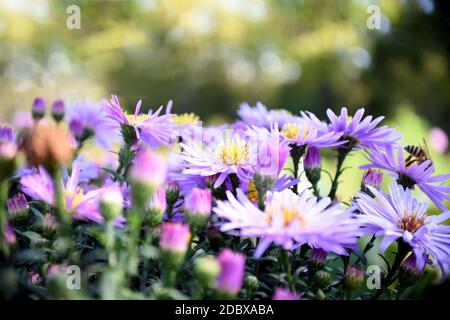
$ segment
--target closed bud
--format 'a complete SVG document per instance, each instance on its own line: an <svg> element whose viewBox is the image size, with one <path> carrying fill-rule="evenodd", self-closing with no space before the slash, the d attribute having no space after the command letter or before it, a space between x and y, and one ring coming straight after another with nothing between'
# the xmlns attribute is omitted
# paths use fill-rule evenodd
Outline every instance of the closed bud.
<svg viewBox="0 0 450 320"><path fill-rule="evenodd" d="M218 257L218 260L221 267L221 270L216 282L216 289L220 295L221 295L225 298L232 298L238 293L242 286L244 278L245 256L241 253L237 253L225 247L220 253Z"/></svg>
<svg viewBox="0 0 450 320"><path fill-rule="evenodd" d="M101 212L106 221L112 221L122 213L123 207L123 197L121 189L119 185L115 184L111 184L102 188L100 195L100 206Z"/></svg>
<svg viewBox="0 0 450 320"><path fill-rule="evenodd" d="M244 284L245 288L250 291L252 291L256 290L259 286L259 281L257 277L253 275L249 274L248 273L245 277Z"/></svg>
<svg viewBox="0 0 450 320"><path fill-rule="evenodd" d="M32 108L32 115L33 119L38 120L42 119L44 117L46 108L46 104L45 100L41 97L36 97L33 103Z"/></svg>
<svg viewBox="0 0 450 320"><path fill-rule="evenodd" d="M43 232L44 236L50 239L54 239L56 236L58 225L56 219L54 215L50 213L46 213L43 218L42 225Z"/></svg>
<svg viewBox="0 0 450 320"><path fill-rule="evenodd" d="M424 268L420 269L417 267L417 263L416 256L412 252L402 263L401 268L399 274L399 281L400 285L404 287L408 287L414 285L419 280L423 273L423 269Z"/></svg>
<svg viewBox="0 0 450 320"><path fill-rule="evenodd" d="M1 142L0 145L0 180L6 179L12 174L16 167L16 158L18 149L16 144L12 142Z"/></svg>
<svg viewBox="0 0 450 320"><path fill-rule="evenodd" d="M166 265L169 269L176 270L181 266L184 260L187 249L190 242L190 236L189 226L183 224L166 222L162 226L161 234L159 243L163 254L163 260Z"/></svg>
<svg viewBox="0 0 450 320"><path fill-rule="evenodd" d="M318 149L314 147L309 147L307 150L304 160L304 167L306 175L309 181L314 185L318 183L320 179L321 175L322 165L321 160L320 153Z"/></svg>
<svg viewBox="0 0 450 320"><path fill-rule="evenodd" d="M199 258L195 260L195 273L198 280L200 284L204 287L212 287L220 271L220 265L216 258L212 256L205 256Z"/></svg>
<svg viewBox="0 0 450 320"><path fill-rule="evenodd" d="M159 225L162 221L164 213L167 208L166 195L166 191L164 187L159 187L149 200L146 205L146 218L149 224L153 226Z"/></svg>
<svg viewBox="0 0 450 320"><path fill-rule="evenodd" d="M24 222L28 218L29 214L29 207L28 202L24 194L22 193L17 193L17 194L7 200L7 208L9 216L12 221L20 223L20 222Z"/></svg>
<svg viewBox="0 0 450 320"><path fill-rule="evenodd" d="M356 265L352 265L347 267L345 274L345 278L344 283L346 288L350 291L352 291L358 289L361 285L363 283L365 274L364 270L360 267Z"/></svg>
<svg viewBox="0 0 450 320"><path fill-rule="evenodd" d="M325 265L327 257L327 253L322 249L318 248L314 248L309 251L310 262L309 269L313 272L322 269Z"/></svg>
<svg viewBox="0 0 450 320"><path fill-rule="evenodd" d="M319 286L319 287L324 288L328 286L330 282L331 277L330 273L324 270L319 270L315 272L314 277L315 280Z"/></svg>
<svg viewBox="0 0 450 320"><path fill-rule="evenodd" d="M148 199L155 191L155 190L165 182L167 176L168 168L167 160L158 154L143 147L138 150L134 160L134 162L130 169L129 177L132 188L133 197L137 206L143 206Z"/></svg>
<svg viewBox="0 0 450 320"><path fill-rule="evenodd" d="M62 127L51 124L43 124L39 123L29 132L25 135L22 147L24 149L28 163L32 166L36 166L43 165L52 168L68 163L73 158L73 144L67 132Z"/></svg>
<svg viewBox="0 0 450 320"><path fill-rule="evenodd" d="M192 230L198 230L204 227L211 213L212 199L212 193L210 189L193 188L189 195L185 196L185 216L186 220L191 226Z"/></svg>
<svg viewBox="0 0 450 320"><path fill-rule="evenodd" d="M383 176L383 172L370 168L364 172L361 183L361 191L362 191L368 194L373 197L373 193L369 190L368 186L370 186L378 190L380 189L382 181Z"/></svg>
<svg viewBox="0 0 450 320"><path fill-rule="evenodd" d="M58 123L64 119L65 113L65 109L64 102L61 100L56 100L53 102L52 109L52 116L54 120Z"/></svg>

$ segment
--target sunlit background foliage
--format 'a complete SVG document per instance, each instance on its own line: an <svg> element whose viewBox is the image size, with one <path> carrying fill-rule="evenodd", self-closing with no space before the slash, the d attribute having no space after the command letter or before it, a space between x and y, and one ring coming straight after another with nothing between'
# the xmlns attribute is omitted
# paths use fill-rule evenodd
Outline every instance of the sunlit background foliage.
<svg viewBox="0 0 450 320"><path fill-rule="evenodd" d="M437 153L429 136L429 129L438 126L448 133L450 129L449 25L449 2L444 0L317 1L287 0L134 0L124 1L102 0L0 0L0 117L5 121L11 119L15 111L30 108L32 100L37 94L48 99L63 98L69 100L82 98L101 99L115 92L131 109L141 97L146 108L154 108L170 99L174 100L174 112L197 112L207 124L233 120L239 103L260 101L272 108L285 108L297 114L301 110L310 110L323 117L325 109L346 106L353 110L363 106L373 115L388 115L388 124L399 127L407 143L422 143L423 138L427 139L438 172L450 172L449 153ZM343 177L346 182L341 191L342 199L359 189L361 171L347 170ZM81 30L69 30L66 26L66 8L73 3L81 8ZM382 14L380 30L369 30L366 25L367 7L372 4L379 5ZM349 164L354 168L365 162L364 156L355 156ZM334 160L330 157L324 164L330 167Z"/></svg>

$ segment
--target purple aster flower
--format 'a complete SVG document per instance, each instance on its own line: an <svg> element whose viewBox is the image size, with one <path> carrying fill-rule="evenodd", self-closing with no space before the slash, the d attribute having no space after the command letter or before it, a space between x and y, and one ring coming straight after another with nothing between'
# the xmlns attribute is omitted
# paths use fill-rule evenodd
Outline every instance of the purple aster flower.
<svg viewBox="0 0 450 320"><path fill-rule="evenodd" d="M237 113L242 120L249 126L256 126L265 128L270 129L273 124L277 124L281 128L285 123L290 122L298 117L293 116L289 111L281 109L279 110L268 110L267 107L260 102L257 102L254 108L247 103L242 103Z"/></svg>
<svg viewBox="0 0 450 320"><path fill-rule="evenodd" d="M216 282L216 287L218 291L228 295L234 296L238 293L242 286L244 277L245 257L243 254L234 252L228 248L224 248L219 254L218 257L218 261L220 265L221 269Z"/></svg>
<svg viewBox="0 0 450 320"><path fill-rule="evenodd" d="M122 109L118 97L112 94L112 98L108 101L106 99L102 101L102 105L108 116L119 123L124 128L130 128L134 131L134 135L133 139L129 139L125 136L123 137L127 140L141 140L152 148L156 148L161 145L168 145L173 132L174 125L170 119L174 116L170 114L159 115L164 107L162 105L155 113L151 110L146 114L141 114L140 111L142 104L142 100L139 100L136 105L134 115L128 115L127 112ZM130 130L122 130L122 134L128 135L124 132Z"/></svg>
<svg viewBox="0 0 450 320"><path fill-rule="evenodd" d="M285 190L281 192L267 192L264 212L257 208L245 195L239 188L236 199L231 192L227 192L228 201L218 201L218 206L213 210L226 221L220 223L221 231L240 235L246 237L260 237L261 241L255 251L255 257L259 258L270 245L274 243L288 250L294 249L304 244L308 244L311 248L320 248L328 252L333 252L340 255L348 255L346 248L352 248L356 246L357 237L360 235L358 223L353 217L353 209L343 209L341 204L331 205L331 199L326 197L319 200L311 194L309 189L304 190L299 196L289 190Z"/></svg>
<svg viewBox="0 0 450 320"><path fill-rule="evenodd" d="M80 100L68 104L66 112L66 116L69 127L70 130L79 141L83 141L89 137L93 137L94 141L101 147L108 151L113 143L119 141L119 127L116 122L107 117L107 114L100 104L94 102L89 100Z"/></svg>
<svg viewBox="0 0 450 320"><path fill-rule="evenodd" d="M291 148L286 141L283 141L280 137L277 125L274 125L270 130L253 126L248 128L245 133L249 140L249 145L254 151L250 154L255 155L256 159L252 159L254 164L254 170L263 176L269 176L277 178L283 169L290 155Z"/></svg>
<svg viewBox="0 0 450 320"><path fill-rule="evenodd" d="M339 132L327 131L323 123L321 122L311 113L306 114L302 113L303 117L299 117L294 121L285 123L281 128L280 132L283 140L292 146L302 147L309 146L320 148L332 147L341 145L345 143L341 138L343 134Z"/></svg>
<svg viewBox="0 0 450 320"><path fill-rule="evenodd" d="M385 118L381 116L375 119L371 116L367 116L363 118L364 112L364 108L358 109L353 117L349 116L346 108L344 107L338 117L331 109L326 110L330 123L326 131L330 132L342 134L341 140L347 140L346 144L341 146L341 148L351 149L360 148L371 148L375 146L388 146L393 144L401 138L401 134L397 132L393 129L386 126L377 127L377 125Z"/></svg>
<svg viewBox="0 0 450 320"><path fill-rule="evenodd" d="M233 134L232 137L227 136L220 138L218 143L202 148L195 143L189 145L182 143L180 145L183 150L180 156L185 161L183 174L208 177L219 175L214 184L214 188L220 187L225 180L231 175L235 174L240 180L248 183L253 173L252 157L250 148L247 139L243 139L238 134Z"/></svg>
<svg viewBox="0 0 450 320"><path fill-rule="evenodd" d="M426 194L435 204L440 210L447 210L443 202L450 199L450 187L443 184L450 178L450 174L438 175L433 175L435 169L430 159L422 162L406 162L403 153L403 148L400 146L388 146L383 150L377 147L373 147L369 153L368 157L371 163L361 166L362 169L371 168L378 168L390 171L392 176L401 184L405 187L411 188L416 186Z"/></svg>
<svg viewBox="0 0 450 320"><path fill-rule="evenodd" d="M410 189L405 189L393 181L389 195L381 190L368 186L375 198L373 198L362 192L357 193L356 206L362 214L357 216L359 221L366 232L378 236L384 236L380 244L380 251L384 252L394 240L400 239L410 247L416 258L416 264L419 270L422 270L430 255L442 270L444 277L448 274L450 259L450 226L440 224L450 218L450 210L439 215L427 216L428 203L420 203L413 197Z"/></svg>
<svg viewBox="0 0 450 320"><path fill-rule="evenodd" d="M74 165L71 176L68 178L66 183L62 185L65 209L72 214L73 218L79 220L90 220L96 222L103 222L103 217L100 212L99 203L101 189L93 190L86 192L78 185L79 179L80 169L78 165ZM22 191L29 196L34 199L45 202L50 205L54 206L56 202L55 197L55 189L52 179L43 167L39 167L38 172L33 174L23 176L20 180Z"/></svg>
<svg viewBox="0 0 450 320"><path fill-rule="evenodd" d="M289 289L285 288L277 287L274 294L272 298L272 300L299 300L301 296L301 294L291 292Z"/></svg>

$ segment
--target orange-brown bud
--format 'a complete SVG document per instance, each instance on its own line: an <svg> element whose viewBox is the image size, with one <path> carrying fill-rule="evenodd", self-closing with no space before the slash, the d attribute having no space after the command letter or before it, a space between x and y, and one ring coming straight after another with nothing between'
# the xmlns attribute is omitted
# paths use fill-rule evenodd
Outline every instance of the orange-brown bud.
<svg viewBox="0 0 450 320"><path fill-rule="evenodd" d="M30 165L34 166L43 165L49 167L55 167L69 162L73 156L73 146L70 138L67 132L62 127L51 124L44 124L38 123L30 131L26 133L23 140L22 147L26 155L27 161Z"/></svg>

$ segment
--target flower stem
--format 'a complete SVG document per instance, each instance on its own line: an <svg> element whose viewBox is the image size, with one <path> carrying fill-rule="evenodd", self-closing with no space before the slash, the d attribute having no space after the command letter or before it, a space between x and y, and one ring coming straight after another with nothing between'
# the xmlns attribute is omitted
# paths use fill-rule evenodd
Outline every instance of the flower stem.
<svg viewBox="0 0 450 320"><path fill-rule="evenodd" d="M282 258L285 271L287 275L287 279L289 286L290 290L295 293L295 284L291 269L291 265L289 259L289 251L287 250L282 250Z"/></svg>
<svg viewBox="0 0 450 320"><path fill-rule="evenodd" d="M8 180L5 179L5 180L1 182L0 187L0 235L2 238L0 242L1 246L0 248L1 252L3 252L5 256L9 256L9 248L6 239L2 239L6 237L6 231L7 217L6 210L5 210L8 194Z"/></svg>
<svg viewBox="0 0 450 320"><path fill-rule="evenodd" d="M338 187L339 182L339 178L343 171L342 167L345 159L348 154L349 154L351 150L343 148L339 148L338 151L337 163L336 172L332 182L332 184L329 195L330 198L333 199L335 198Z"/></svg>
<svg viewBox="0 0 450 320"><path fill-rule="evenodd" d="M300 160L303 156L306 150L305 146L299 147L293 144L291 152L291 157L293 161L293 164L294 178L298 178L299 172L299 166ZM294 193L298 194L298 184L296 184L292 187Z"/></svg>

